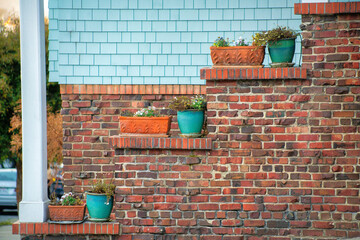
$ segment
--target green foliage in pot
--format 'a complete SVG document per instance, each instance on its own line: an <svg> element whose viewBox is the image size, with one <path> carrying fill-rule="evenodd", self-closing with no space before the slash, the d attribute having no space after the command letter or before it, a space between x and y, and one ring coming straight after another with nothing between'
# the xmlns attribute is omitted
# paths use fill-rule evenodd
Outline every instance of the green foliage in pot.
<svg viewBox="0 0 360 240"><path fill-rule="evenodd" d="M50 197L51 198L50 205L59 206L68 206L83 205L83 201L81 200L79 196L77 196L71 192L64 194L58 202L54 192Z"/></svg>
<svg viewBox="0 0 360 240"><path fill-rule="evenodd" d="M179 97L175 97L169 106L170 109L178 111L191 110L189 109L196 110L205 110L206 108L206 102L205 97L197 95L199 96L194 96L190 98L185 96Z"/></svg>
<svg viewBox="0 0 360 240"><path fill-rule="evenodd" d="M230 46L229 40L228 38L226 39L222 37L218 37L214 42L213 46L218 47L226 47Z"/></svg>
<svg viewBox="0 0 360 240"><path fill-rule="evenodd" d="M93 182L91 190L89 192L93 193L102 194L106 195L108 200L110 200L111 197L115 195L115 190L116 186L114 184L110 183L108 184L98 180L98 181Z"/></svg>
<svg viewBox="0 0 360 240"><path fill-rule="evenodd" d="M73 195L70 191L69 193L65 194L61 197L60 202L62 206L70 206L79 205L83 205L83 203L78 196Z"/></svg>
<svg viewBox="0 0 360 240"><path fill-rule="evenodd" d="M237 41L233 41L233 46L249 46L249 43L244 39L240 36Z"/></svg>
<svg viewBox="0 0 360 240"><path fill-rule="evenodd" d="M245 39L244 39L240 36L237 41L234 41L230 42L228 37L226 40L224 37L219 37L214 41L213 46L218 47L225 47L242 46L249 46L249 42L248 44Z"/></svg>
<svg viewBox="0 0 360 240"><path fill-rule="evenodd" d="M227 39L226 39L222 37L219 37L214 41L213 46L218 47L229 47L230 45L228 37Z"/></svg>
<svg viewBox="0 0 360 240"><path fill-rule="evenodd" d="M154 106L150 106L147 108L143 108L135 113L134 116L137 117L159 117L160 115L159 111Z"/></svg>
<svg viewBox="0 0 360 240"><path fill-rule="evenodd" d="M126 117L161 117L164 115L160 114L160 110L153 106L150 106L146 108L143 108L134 113L129 111L123 111L121 114L121 116Z"/></svg>
<svg viewBox="0 0 360 240"><path fill-rule="evenodd" d="M279 27L281 26L278 27L268 31L264 31L259 33L257 33L252 37L253 39L253 45L258 46L265 46L270 43L273 42L277 42L278 40L285 39L291 39L295 38L300 34L295 31L289 28L285 27Z"/></svg>

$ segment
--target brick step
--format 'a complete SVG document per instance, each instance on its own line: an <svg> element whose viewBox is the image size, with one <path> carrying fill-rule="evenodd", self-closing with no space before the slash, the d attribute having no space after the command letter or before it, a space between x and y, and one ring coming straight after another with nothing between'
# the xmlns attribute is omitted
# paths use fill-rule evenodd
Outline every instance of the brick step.
<svg viewBox="0 0 360 240"><path fill-rule="evenodd" d="M113 136L109 137L109 141L110 145L114 148L127 149L170 149L203 150L210 150L212 147L212 142L211 138L171 138L149 137L140 137L134 136L134 137Z"/></svg>
<svg viewBox="0 0 360 240"><path fill-rule="evenodd" d="M12 225L12 234L29 235L76 235L74 234L81 235L117 235L121 234L121 230L120 223L116 222L103 222L99 223L86 221L86 222L79 224L61 224L45 223L47 222L41 223L21 223L18 221Z"/></svg>

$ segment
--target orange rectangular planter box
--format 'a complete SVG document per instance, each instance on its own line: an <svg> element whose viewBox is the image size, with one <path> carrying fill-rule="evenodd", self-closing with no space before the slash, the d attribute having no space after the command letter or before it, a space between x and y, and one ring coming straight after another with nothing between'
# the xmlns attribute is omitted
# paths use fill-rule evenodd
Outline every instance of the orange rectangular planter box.
<svg viewBox="0 0 360 240"><path fill-rule="evenodd" d="M49 212L50 220L55 221L80 221L84 219L85 209L86 205L66 206L57 206L49 205Z"/></svg>
<svg viewBox="0 0 360 240"><path fill-rule="evenodd" d="M119 118L120 126L120 130L121 134L141 134L164 135L168 135L168 134L170 130L171 120L172 116L158 117L126 117L120 116Z"/></svg>
<svg viewBox="0 0 360 240"><path fill-rule="evenodd" d="M265 53L265 47L263 46L259 47L255 46L238 46L224 47L220 47L210 46L210 53L211 57L214 67L232 66L253 67L263 67L262 63L264 59Z"/></svg>

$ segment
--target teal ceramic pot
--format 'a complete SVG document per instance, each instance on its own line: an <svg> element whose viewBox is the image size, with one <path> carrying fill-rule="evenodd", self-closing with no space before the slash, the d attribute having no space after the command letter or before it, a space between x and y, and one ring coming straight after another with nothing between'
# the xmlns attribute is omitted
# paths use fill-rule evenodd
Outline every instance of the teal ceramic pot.
<svg viewBox="0 0 360 240"><path fill-rule="evenodd" d="M91 193L87 193L86 199L86 203L88 211L90 216L89 220L94 221L108 221L113 207L113 202L114 198L112 197L108 200L106 195L102 194Z"/></svg>
<svg viewBox="0 0 360 240"><path fill-rule="evenodd" d="M284 62L290 63L292 62L295 50L295 38L293 39L282 39L275 42L269 42L268 45L269 53L272 63L286 63Z"/></svg>
<svg viewBox="0 0 360 240"><path fill-rule="evenodd" d="M185 137L197 137L201 136L201 131L203 126L204 120L204 111L194 110L186 110L184 111L178 111L177 114L177 119L179 127L181 132L180 136Z"/></svg>

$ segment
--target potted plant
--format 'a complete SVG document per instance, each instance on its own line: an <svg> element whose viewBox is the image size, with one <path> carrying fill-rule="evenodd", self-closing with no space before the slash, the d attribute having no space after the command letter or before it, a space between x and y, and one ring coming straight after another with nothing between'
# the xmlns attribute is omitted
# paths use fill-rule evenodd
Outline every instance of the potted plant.
<svg viewBox="0 0 360 240"><path fill-rule="evenodd" d="M236 42L230 43L228 39L226 40L222 37L218 37L214 42L213 46L210 47L210 53L211 57L214 67L259 67L257 68L263 67L262 63L264 59L265 51L265 46L250 46L245 40L240 37Z"/></svg>
<svg viewBox="0 0 360 240"><path fill-rule="evenodd" d="M86 194L86 203L88 211L90 216L89 221L109 221L111 212L113 207L113 203L115 192L115 185L111 183L109 184L105 183L101 181L96 181L92 186L91 190Z"/></svg>
<svg viewBox="0 0 360 240"><path fill-rule="evenodd" d="M121 135L134 135L150 134L154 136L163 137L168 137L169 132L171 123L171 116L164 116L160 115L159 111L153 106L149 106L148 108L144 108L138 111L134 114L127 112L123 114L123 115L119 117Z"/></svg>
<svg viewBox="0 0 360 240"><path fill-rule="evenodd" d="M177 111L177 119L179 127L181 132L180 136L185 137L197 137L201 136L201 131L203 126L204 120L204 112L206 108L206 99L202 96L195 96L190 98L185 96L180 97L175 97L169 106L169 108Z"/></svg>
<svg viewBox="0 0 360 240"><path fill-rule="evenodd" d="M56 201L56 199L55 195L53 196L49 206L49 212L50 220L53 221L81 221L84 219L85 209L85 204L81 201L79 197L70 192L66 194L65 194L61 197L60 201Z"/></svg>
<svg viewBox="0 0 360 240"><path fill-rule="evenodd" d="M263 46L268 45L269 53L272 62L270 65L273 67L291 67L296 63L292 63L293 58L295 50L295 40L299 34L293 30L286 27L278 27L271 30L262 32L260 33L256 33L253 37L253 44L257 46Z"/></svg>

